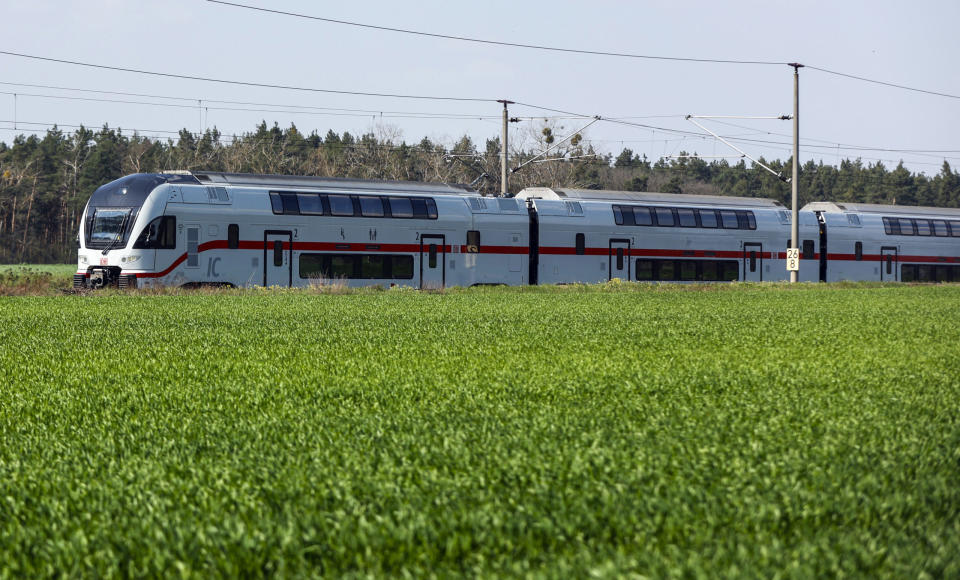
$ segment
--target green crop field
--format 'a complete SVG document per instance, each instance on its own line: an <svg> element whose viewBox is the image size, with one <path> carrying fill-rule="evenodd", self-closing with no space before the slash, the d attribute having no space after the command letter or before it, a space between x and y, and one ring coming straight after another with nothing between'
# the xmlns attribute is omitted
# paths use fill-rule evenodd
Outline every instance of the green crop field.
<svg viewBox="0 0 960 580"><path fill-rule="evenodd" d="M789 578L839 577L960 578L960 286L837 285L668 287L610 284L592 288L474 289L431 293L400 290L335 294L267 290L156 294L119 293L0 297L0 577L398 577L449 576Z"/></svg>

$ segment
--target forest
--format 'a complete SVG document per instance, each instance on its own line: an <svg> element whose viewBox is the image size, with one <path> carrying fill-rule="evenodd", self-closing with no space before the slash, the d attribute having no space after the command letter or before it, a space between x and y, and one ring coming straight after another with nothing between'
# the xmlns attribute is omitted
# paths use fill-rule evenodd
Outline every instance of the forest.
<svg viewBox="0 0 960 580"><path fill-rule="evenodd" d="M0 263L68 263L75 260L78 225L88 198L97 187L129 173L175 170L215 171L457 183L470 184L485 195L500 192L500 140L491 138L481 145L465 136L449 147L425 138L414 144L405 142L396 128L383 127L358 135L334 132L302 134L294 125L284 128L262 122L252 132L227 136L212 128L199 135L183 129L176 140L125 134L121 129L105 126L97 130L82 128L67 133L55 127L42 135L17 135L11 145L0 141ZM618 154L600 154L579 134L532 163L523 164L551 145L562 127L543 125L509 154L509 167L524 166L510 175L509 191L515 193L528 186L539 186L740 196L773 198L789 205L790 185L753 163L703 159L687 153L652 161L625 148ZM859 159L846 159L836 166L808 161L800 166L799 193L801 205L820 200L948 207L960 207L960 175L945 161L936 176L910 172L901 162L891 170L881 162L864 163ZM791 161L758 159L786 176L792 172Z"/></svg>

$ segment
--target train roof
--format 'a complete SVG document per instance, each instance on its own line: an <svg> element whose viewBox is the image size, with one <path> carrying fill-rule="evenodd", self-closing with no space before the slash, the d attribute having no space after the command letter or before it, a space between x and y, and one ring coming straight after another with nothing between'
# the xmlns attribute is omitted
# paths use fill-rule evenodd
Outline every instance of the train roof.
<svg viewBox="0 0 960 580"><path fill-rule="evenodd" d="M810 202L802 208L807 211L819 211L829 213L849 213L882 214L892 216L904 215L915 216L939 216L960 217L960 209L954 208L942 208L918 206L908 206L873 204L855 203L818 202Z"/></svg>
<svg viewBox="0 0 960 580"><path fill-rule="evenodd" d="M664 193L654 192L637 192L606 190L593 190L568 188L556 189L545 187L528 187L518 193L516 197L524 199L529 198L538 198L556 200L635 202L661 203L676 205L720 205L730 207L758 207L783 208L782 204L776 200L761 198Z"/></svg>
<svg viewBox="0 0 960 580"><path fill-rule="evenodd" d="M218 184L223 185L286 188L310 188L376 192L413 193L440 195L456 195L460 196L479 195L476 191L465 185L455 184L397 181L366 180L345 178L306 176L298 176L194 171L196 172L172 172L176 175L190 175L202 184Z"/></svg>

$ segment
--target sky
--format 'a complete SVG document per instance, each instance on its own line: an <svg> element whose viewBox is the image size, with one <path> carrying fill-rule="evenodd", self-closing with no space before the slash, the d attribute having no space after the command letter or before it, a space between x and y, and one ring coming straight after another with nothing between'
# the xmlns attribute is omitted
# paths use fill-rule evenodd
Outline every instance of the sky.
<svg viewBox="0 0 960 580"><path fill-rule="evenodd" d="M951 72L960 50L960 2L921 0L907 4L885 0L674 2L593 0L450 2L235 0L239 4L362 24L501 42L660 57L771 62L780 64L732 64L595 55L479 43L394 32L271 13L202 0L36 0L10 1L0 7L2 52L159 73L304 89L283 89L167 77L0 54L0 140L10 144L17 134L46 131L55 122L62 130L106 125L146 136L175 139L180 128L198 132L215 127L225 136L253 131L259 122L325 135L328 131L377 134L413 144L426 137L449 146L466 134L482 149L485 140L501 134L501 99L511 100L510 147L536 148L534 136L547 124L564 137L601 116L581 133L599 153L618 155L624 147L651 160L684 153L739 161L739 153L686 120L684 116L773 117L793 112L793 68L782 63L800 62L800 159L835 165L841 160L861 158L865 165L881 162L890 170L901 160L909 170L935 176L945 160L960 167L960 75ZM791 156L792 122L784 120L727 118L697 120L751 157L786 160ZM323 90L446 98L442 100L340 94ZM857 80L825 70L942 94L937 95Z"/></svg>

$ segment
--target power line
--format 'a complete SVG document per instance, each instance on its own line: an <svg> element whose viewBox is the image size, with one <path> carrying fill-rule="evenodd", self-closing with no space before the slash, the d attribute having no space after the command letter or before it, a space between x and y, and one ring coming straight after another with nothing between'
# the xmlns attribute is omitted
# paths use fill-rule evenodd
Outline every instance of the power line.
<svg viewBox="0 0 960 580"><path fill-rule="evenodd" d="M871 79L851 74L834 71L811 65L806 65L806 68L829 74L875 84L916 92L932 95L955 99L960 99L960 95L957 95L934 91L916 88L904 85L883 81Z"/></svg>
<svg viewBox="0 0 960 580"><path fill-rule="evenodd" d="M568 53L653 60L725 64L760 65L787 65L783 62L751 60L717 59L679 57L598 51L489 40L462 36L441 34L391 27L381 26L314 16L218 0L207 0L208 2L267 13L370 29L452 40L491 45Z"/></svg>
<svg viewBox="0 0 960 580"><path fill-rule="evenodd" d="M235 80L160 72L76 61L39 56L0 50L0 54L17 57L99 69L117 71L171 78L209 82L224 84L319 93L377 97L413 99L443 101L479 102L496 102L496 99L488 98L458 97L369 92L315 88Z"/></svg>
<svg viewBox="0 0 960 580"><path fill-rule="evenodd" d="M490 40L463 36L434 33L362 23L265 8L221 0L206 0L211 3L267 13L362 28L436 38L490 45L577 54L651 60L719 64L760 65L790 65L791 63L777 61L697 58L600 51ZM847 73L843 73L807 64L806 68L829 74L900 89L949 98L960 99L959 95L917 88L895 83L877 80Z"/></svg>

